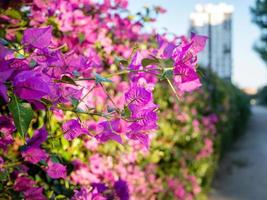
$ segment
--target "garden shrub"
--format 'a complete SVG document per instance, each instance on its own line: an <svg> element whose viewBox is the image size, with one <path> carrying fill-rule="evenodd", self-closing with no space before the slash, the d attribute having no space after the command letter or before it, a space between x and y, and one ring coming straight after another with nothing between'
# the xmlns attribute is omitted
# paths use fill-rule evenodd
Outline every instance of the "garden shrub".
<svg viewBox="0 0 267 200"><path fill-rule="evenodd" d="M258 104L266 106L267 104L267 86L262 87L257 93L256 96L257 102Z"/></svg>
<svg viewBox="0 0 267 200"><path fill-rule="evenodd" d="M205 194L209 187L220 152L220 146L224 147L237 136L239 123L245 122L244 118L248 112L248 106L241 93L215 76L206 85L204 80L200 81L197 67L197 54L204 48L207 37L194 34L188 39L183 36L170 39L164 34L160 35L144 32L143 26L154 21L157 14L166 12L162 7L147 8L135 16L127 12L127 0L104 1L66 0L27 0L12 4L7 4L5 9L1 9L0 52L0 95L1 99L0 118L0 198L33 200L52 199L150 199L198 199L205 198ZM214 87L214 93L210 94L210 86Z"/></svg>

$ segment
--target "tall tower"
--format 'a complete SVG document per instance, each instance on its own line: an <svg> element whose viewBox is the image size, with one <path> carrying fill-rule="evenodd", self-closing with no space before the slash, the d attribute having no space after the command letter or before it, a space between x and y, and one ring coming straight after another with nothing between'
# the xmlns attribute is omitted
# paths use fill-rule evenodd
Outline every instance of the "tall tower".
<svg viewBox="0 0 267 200"><path fill-rule="evenodd" d="M232 16L234 9L232 5L228 5L224 3L218 4L207 4L203 5L197 4L194 11L190 16L190 31L203 35L209 36L207 47L201 54L200 52L199 61L200 65L206 68L210 68L210 69L218 74L223 79L231 81L232 71Z"/></svg>

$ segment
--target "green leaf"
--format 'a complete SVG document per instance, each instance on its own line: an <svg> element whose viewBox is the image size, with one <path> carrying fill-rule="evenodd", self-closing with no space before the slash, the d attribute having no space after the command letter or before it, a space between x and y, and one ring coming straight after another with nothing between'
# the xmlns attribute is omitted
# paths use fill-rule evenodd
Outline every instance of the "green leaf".
<svg viewBox="0 0 267 200"><path fill-rule="evenodd" d="M125 66L128 66L129 64L127 60L120 60L120 63Z"/></svg>
<svg viewBox="0 0 267 200"><path fill-rule="evenodd" d="M110 113L116 110L115 108L111 107L108 105L107 109L108 113Z"/></svg>
<svg viewBox="0 0 267 200"><path fill-rule="evenodd" d="M171 79L173 76L173 69L167 69L166 71L165 69L162 75L163 79L167 78Z"/></svg>
<svg viewBox="0 0 267 200"><path fill-rule="evenodd" d="M8 178L8 171L4 170L5 171L0 171L0 180L2 181L6 181Z"/></svg>
<svg viewBox="0 0 267 200"><path fill-rule="evenodd" d="M131 116L131 112L128 106L125 106L123 111L122 112L122 116L128 118Z"/></svg>
<svg viewBox="0 0 267 200"><path fill-rule="evenodd" d="M164 68L173 67L173 60L171 59L166 59L161 61L163 61L163 63L164 67L163 65Z"/></svg>
<svg viewBox="0 0 267 200"><path fill-rule="evenodd" d="M23 36L22 33L17 31L15 34L16 39L19 43L21 41Z"/></svg>
<svg viewBox="0 0 267 200"><path fill-rule="evenodd" d="M37 62L35 60L31 59L29 64L31 68L34 68L37 64Z"/></svg>
<svg viewBox="0 0 267 200"><path fill-rule="evenodd" d="M22 138L24 138L28 130L29 125L33 117L33 111L31 105L28 103L24 102L18 98L15 94L12 93L11 98L11 100L8 106L9 109L12 114L16 128Z"/></svg>
<svg viewBox="0 0 267 200"><path fill-rule="evenodd" d="M42 165L47 166L48 165L46 161L45 160L41 160L38 162Z"/></svg>
<svg viewBox="0 0 267 200"><path fill-rule="evenodd" d="M16 58L20 59L24 59L25 58L24 55L17 52L16 51L15 56Z"/></svg>
<svg viewBox="0 0 267 200"><path fill-rule="evenodd" d="M79 33L78 36L79 41L81 44L84 40L85 42L85 34L83 33Z"/></svg>
<svg viewBox="0 0 267 200"><path fill-rule="evenodd" d="M80 113L84 113L84 110L80 109L81 108L77 108L76 107L75 112Z"/></svg>
<svg viewBox="0 0 267 200"><path fill-rule="evenodd" d="M51 158L52 162L56 163L60 163L59 157L55 154L51 154L53 155L50 155L50 160Z"/></svg>
<svg viewBox="0 0 267 200"><path fill-rule="evenodd" d="M41 98L41 102L47 106L51 106L53 104L50 100L43 98Z"/></svg>
<svg viewBox="0 0 267 200"><path fill-rule="evenodd" d="M59 82L66 83L77 86L76 82L70 77L65 75L60 79L62 80L59 80Z"/></svg>
<svg viewBox="0 0 267 200"><path fill-rule="evenodd" d="M79 102L76 98L72 97L71 98L71 102L73 107L76 108L77 108L77 107L79 103Z"/></svg>
<svg viewBox="0 0 267 200"><path fill-rule="evenodd" d="M101 75L94 72L95 73L93 73L95 77L96 83L107 82L111 82L113 81L109 79L102 76Z"/></svg>
<svg viewBox="0 0 267 200"><path fill-rule="evenodd" d="M57 195L55 199L58 200L64 199L62 200L66 199L66 196L61 194L59 195Z"/></svg>
<svg viewBox="0 0 267 200"><path fill-rule="evenodd" d="M128 60L118 57L117 59L116 57L116 61L123 65L124 66L128 66L129 64Z"/></svg>
<svg viewBox="0 0 267 200"><path fill-rule="evenodd" d="M143 67L145 67L152 64L156 64L159 63L159 60L155 59L144 58L144 60L143 58L141 62Z"/></svg>
<svg viewBox="0 0 267 200"><path fill-rule="evenodd" d="M3 13L9 17L13 18L14 19L21 19L22 17L20 13L21 12L16 11L18 10L13 9L9 9L7 10Z"/></svg>
<svg viewBox="0 0 267 200"><path fill-rule="evenodd" d="M203 71L198 68L197 69L197 74L201 77L205 77L205 75Z"/></svg>
<svg viewBox="0 0 267 200"><path fill-rule="evenodd" d="M76 70L75 70L71 73L76 77L78 77L82 75Z"/></svg>
<svg viewBox="0 0 267 200"><path fill-rule="evenodd" d="M6 39L2 38L0 38L0 43L5 46L9 44L9 43Z"/></svg>

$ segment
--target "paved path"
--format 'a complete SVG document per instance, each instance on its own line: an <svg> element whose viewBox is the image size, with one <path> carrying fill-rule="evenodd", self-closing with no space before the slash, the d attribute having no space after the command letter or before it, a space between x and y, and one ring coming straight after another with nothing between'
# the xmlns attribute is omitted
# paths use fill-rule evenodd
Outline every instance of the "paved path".
<svg viewBox="0 0 267 200"><path fill-rule="evenodd" d="M227 154L220 164L220 168L214 182L214 188L211 192L209 200L267 200L267 109L259 106L255 106L252 108L253 114L247 128L246 134L240 138L234 146L231 152Z"/></svg>

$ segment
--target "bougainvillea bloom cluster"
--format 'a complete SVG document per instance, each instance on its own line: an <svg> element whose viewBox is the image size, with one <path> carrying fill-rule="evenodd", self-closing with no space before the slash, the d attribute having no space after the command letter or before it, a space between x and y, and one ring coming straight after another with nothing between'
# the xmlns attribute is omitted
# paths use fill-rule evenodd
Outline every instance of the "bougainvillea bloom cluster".
<svg viewBox="0 0 267 200"><path fill-rule="evenodd" d="M6 194L30 200L37 200L58 198L85 199L156 199L156 194L164 191L161 180L151 172L156 170L156 166L148 165L144 169L137 165L139 152L146 154L149 150L151 141L157 134L160 106L155 103L154 92L157 84L164 84L172 89L173 95L176 99L185 92L190 92L199 88L201 84L197 69L197 54L204 49L207 37L193 34L188 39L184 36L170 40L163 35L142 32L142 27L145 23L154 21L154 18L139 14L140 20L133 20L130 16L125 14L128 3L126 0L105 1L101 3L97 1L71 0L50 1L34 0L25 2L20 11L10 8L0 17L4 22L5 38L1 38L0 49L0 95L2 108L0 119L0 169L5 175L4 180L7 185ZM177 198L184 199L187 194L182 183L169 177L168 185ZM124 152L113 157L107 157L105 147L100 154L96 149L108 143L120 153L120 148L132 148L131 153ZM204 157L212 152L212 142L206 138L204 148L199 154L199 158ZM198 184L194 177L187 177L197 189ZM155 7L155 13L165 13L163 8Z"/></svg>

